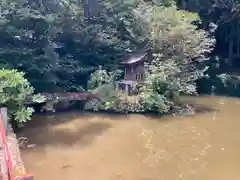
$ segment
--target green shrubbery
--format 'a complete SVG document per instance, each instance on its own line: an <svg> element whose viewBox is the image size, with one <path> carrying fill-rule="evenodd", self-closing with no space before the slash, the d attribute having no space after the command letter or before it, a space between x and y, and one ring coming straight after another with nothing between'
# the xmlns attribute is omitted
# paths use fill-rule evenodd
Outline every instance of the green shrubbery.
<svg viewBox="0 0 240 180"><path fill-rule="evenodd" d="M84 18L83 13L84 9L81 3L70 2L64 5L43 2L41 6L30 3L23 6L21 1L14 1L9 8L7 3L3 4L4 13L1 14L2 26L0 32L4 38L1 39L2 49L0 53L4 60L0 61L5 67L20 69L26 71L29 79L36 89L40 92L76 91L81 92L80 85L85 86L85 79L90 71L101 65L112 72L106 71L100 68L92 74L88 84L88 90L98 93L99 99L93 99L85 104L85 109L114 111L121 112L153 112L166 113L179 104L179 93L191 94L196 93L196 80L202 77L206 69L206 57L211 51L215 42L206 31L201 29L195 24L200 20L197 14L179 10L171 0L165 5L161 3L157 5L135 0L131 1L125 0L120 2L114 1L104 1L99 4L99 16L97 21ZM2 70L0 75L2 96L0 102L2 106L7 106L14 119L21 123L30 119L33 109L26 106L26 98L33 95L33 89L25 78L23 73L12 70ZM128 52L143 49L146 46L153 54L153 60L145 65L146 79L139 91L138 96L129 97L115 90L115 81L120 77L120 71L112 71L118 68L119 62ZM47 109L53 109L58 100L48 103Z"/></svg>
<svg viewBox="0 0 240 180"><path fill-rule="evenodd" d="M207 59L205 55L211 52L215 42L206 31L200 29L193 23L200 20L196 14L180 10L178 10L174 5L170 7L156 7L144 14L150 20L149 26L151 30L150 37L149 35L150 44L153 54L153 60L145 64L146 79L140 92L140 97L143 99L143 103L145 110L163 113L165 113L171 110L180 104L179 100L179 96L181 93L188 94L196 94L196 80L203 77L205 72L208 68L206 64Z"/></svg>
<svg viewBox="0 0 240 180"><path fill-rule="evenodd" d="M196 80L203 77L205 72L208 68L205 61L209 59L204 56L211 51L215 42L206 31L200 29L193 23L199 20L197 14L179 10L174 6L168 7L151 7L145 6L139 6L135 14L145 22L145 31L148 30L148 45L153 53L153 58L150 62L146 62L145 67L146 78L141 88L137 97L132 102L133 97L126 97L115 90L114 85L114 76L103 70L99 70L92 74L91 83L92 85L94 81L96 92L105 94L102 96L100 95L101 102L93 104L92 105L100 104L99 108L94 108L92 109L120 111L129 112L153 112L164 113L168 112L180 104L179 101L179 93L190 94L196 94ZM89 109L90 104L87 104Z"/></svg>
<svg viewBox="0 0 240 180"><path fill-rule="evenodd" d="M34 89L30 84L27 79L24 78L24 73L22 72L18 72L17 70L13 70L1 69L0 72L0 106L3 107L7 107L8 109L8 116L13 120L17 121L18 124L23 123L31 119L31 116L34 111L34 109L30 107L27 106L27 101L41 102L43 99L40 95L34 96Z"/></svg>

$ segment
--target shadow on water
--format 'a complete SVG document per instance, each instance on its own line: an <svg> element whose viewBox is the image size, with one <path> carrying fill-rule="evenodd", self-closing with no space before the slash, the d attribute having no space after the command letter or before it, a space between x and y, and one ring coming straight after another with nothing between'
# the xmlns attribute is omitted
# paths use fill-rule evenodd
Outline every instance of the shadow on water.
<svg viewBox="0 0 240 180"><path fill-rule="evenodd" d="M219 109L209 106L197 104L188 104L194 108L195 114L193 115L197 115L211 112L218 111L219 111Z"/></svg>
<svg viewBox="0 0 240 180"><path fill-rule="evenodd" d="M171 112L171 113L164 115L155 114L151 113L145 113L144 116L149 119L155 120L157 119L158 121L167 120L169 121L171 119L167 118L158 118L161 117L177 116L181 117L182 116L196 116L202 114L213 112L218 112L219 110L219 109L209 106L199 104L195 103L186 103L188 104L188 108L184 109L181 109L181 111L174 113Z"/></svg>
<svg viewBox="0 0 240 180"><path fill-rule="evenodd" d="M131 117L137 117L141 118L140 116L144 117L148 120L155 120L160 121L171 120L168 115L161 116L156 114L130 114L102 113L71 112L65 112L61 113L50 113L38 115L34 116L32 121L26 124L26 126L18 132L18 136L28 137L28 143L36 143L37 149L41 149L47 146L62 146L66 147L78 144L76 145L84 146L89 145L93 142L96 137L102 134L111 127L111 123L105 119L117 121L131 120L130 116ZM184 116L188 115L193 116L197 115L211 112L218 111L218 109L195 102L187 100L185 101L193 108L195 113L191 114L186 113L178 114L176 116ZM98 122L90 120L91 119L97 119ZM175 120L177 118L172 118Z"/></svg>
<svg viewBox="0 0 240 180"><path fill-rule="evenodd" d="M41 116L35 117L33 121L27 124L18 134L19 137L28 137L28 144L36 144L36 148L40 150L42 148L49 146L65 146L63 147L69 146L76 145L74 144L80 145L83 147L91 144L97 136L99 136L112 126L108 123L103 121L101 122L88 122L87 116L89 115L84 115L85 117L84 119L83 114L79 119L79 114L69 113L67 115L63 115L47 116L48 117ZM84 123L86 117L86 124Z"/></svg>
<svg viewBox="0 0 240 180"><path fill-rule="evenodd" d="M21 132L26 129L33 128L45 127L47 125L57 125L73 121L77 119L80 121L84 121L89 119L89 118L93 119L96 118L104 120L104 119L119 120L128 119L128 115L126 114L113 113L99 112L94 112L74 111L69 111L67 112L61 112L49 113L45 113L37 114L33 116L31 121L27 122L24 126L24 128L20 128L18 132L22 133Z"/></svg>

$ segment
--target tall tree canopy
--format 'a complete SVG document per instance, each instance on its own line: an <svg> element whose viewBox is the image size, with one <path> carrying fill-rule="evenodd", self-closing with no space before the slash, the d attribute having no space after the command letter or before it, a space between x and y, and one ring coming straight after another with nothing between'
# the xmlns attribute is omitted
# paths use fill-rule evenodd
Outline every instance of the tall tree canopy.
<svg viewBox="0 0 240 180"><path fill-rule="evenodd" d="M84 3L80 3L76 1L53 1L43 0L33 1L13 0L11 1L1 1L2 6L0 16L0 32L1 36L0 45L0 57L2 66L10 68L16 68L21 70L27 72L26 76L38 91L57 91L62 90L71 91L78 91L85 82L82 77L101 65L108 69L114 69L125 52L133 50L140 46L144 46L146 37L139 29L140 24L134 15L133 10L138 4L136 0L112 1L104 1L98 5L98 14L90 18L84 18Z"/></svg>

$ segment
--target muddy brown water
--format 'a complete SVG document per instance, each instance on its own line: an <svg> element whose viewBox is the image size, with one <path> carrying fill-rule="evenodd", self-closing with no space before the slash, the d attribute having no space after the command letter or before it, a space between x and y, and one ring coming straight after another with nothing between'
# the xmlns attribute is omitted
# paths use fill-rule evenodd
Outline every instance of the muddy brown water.
<svg viewBox="0 0 240 180"><path fill-rule="evenodd" d="M235 98L213 97L202 97L200 98L189 98L199 104L203 104L208 107L214 108L214 110L202 112L194 116L186 116L164 117L159 118L140 115L119 116L113 115L73 113L62 114L52 117L37 116L19 135L28 137L30 143L36 143L35 147L21 149L22 157L25 163L27 170L35 175L35 180L49 180L53 179L60 180L160 180L240 180L240 99Z"/></svg>

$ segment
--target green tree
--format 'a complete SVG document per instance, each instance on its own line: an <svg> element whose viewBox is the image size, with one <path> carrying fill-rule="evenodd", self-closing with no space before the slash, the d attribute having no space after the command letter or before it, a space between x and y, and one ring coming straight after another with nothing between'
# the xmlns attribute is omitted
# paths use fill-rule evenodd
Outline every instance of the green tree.
<svg viewBox="0 0 240 180"><path fill-rule="evenodd" d="M85 86L87 77L90 73L100 65L107 69L116 69L120 60L126 52L136 49L140 46L144 46L145 42L146 36L141 34L138 30L141 23L135 22L133 11L138 4L136 0L129 1L109 0L102 1L99 5L98 12L98 16L88 19L84 19L84 4L76 1L51 1L47 0L31 1L16 0L6 1L1 0L0 23L0 33L1 37L0 44L0 58L3 59L0 63L19 70L26 72L26 76L38 92L73 91L81 91L81 86Z"/></svg>
<svg viewBox="0 0 240 180"><path fill-rule="evenodd" d="M25 122L31 119L31 116L34 111L34 109L30 107L27 106L28 101L35 102L41 102L45 99L39 95L34 96L34 89L30 84L24 77L24 73L13 70L1 69L0 72L0 106L2 107L6 107L8 108L9 116L10 118L20 124Z"/></svg>
<svg viewBox="0 0 240 180"><path fill-rule="evenodd" d="M198 28L198 26L193 24L200 19L197 14L179 10L174 6L170 7L155 7L147 14L144 16L148 16L151 20L149 25L151 28L150 44L154 53L153 60L146 65L146 69L147 75L145 83L142 89L141 95L144 103L149 109L158 109L158 111L163 112L169 111L172 105L176 104L178 95L181 93L191 94L196 93L196 81L204 76L204 72L208 69L206 63L208 59L206 55L210 53L214 47L215 39L211 38L208 32Z"/></svg>

